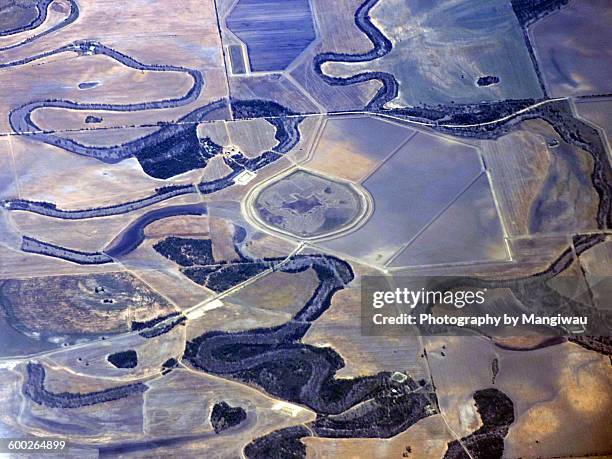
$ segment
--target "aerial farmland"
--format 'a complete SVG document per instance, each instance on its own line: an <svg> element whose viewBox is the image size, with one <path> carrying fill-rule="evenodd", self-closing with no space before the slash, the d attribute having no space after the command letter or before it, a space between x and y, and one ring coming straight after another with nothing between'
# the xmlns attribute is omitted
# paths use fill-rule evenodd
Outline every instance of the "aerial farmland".
<svg viewBox="0 0 612 459"><path fill-rule="evenodd" d="M612 5L600 0L446 0L184 0L179 2L88 0L0 0L0 454L8 457L325 459L426 458L463 459L601 457L612 456L612 285L611 38Z"/></svg>

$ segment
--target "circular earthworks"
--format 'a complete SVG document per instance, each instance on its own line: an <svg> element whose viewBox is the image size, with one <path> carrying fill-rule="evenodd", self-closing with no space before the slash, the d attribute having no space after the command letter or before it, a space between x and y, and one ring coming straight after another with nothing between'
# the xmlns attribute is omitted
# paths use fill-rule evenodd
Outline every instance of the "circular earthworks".
<svg viewBox="0 0 612 459"><path fill-rule="evenodd" d="M243 213L257 225L269 231L291 236L300 240L315 240L328 239L350 231L361 225L371 213L371 199L367 192L351 183L337 180L302 169L293 170L263 183L251 191L243 203Z"/></svg>

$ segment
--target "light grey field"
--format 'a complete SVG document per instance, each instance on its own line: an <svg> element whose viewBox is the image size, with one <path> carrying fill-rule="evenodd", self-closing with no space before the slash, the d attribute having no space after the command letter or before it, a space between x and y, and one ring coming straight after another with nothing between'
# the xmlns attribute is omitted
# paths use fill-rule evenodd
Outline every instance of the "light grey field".
<svg viewBox="0 0 612 459"><path fill-rule="evenodd" d="M532 27L530 34L533 39L536 53L541 65L545 83L552 97L575 96L590 94L607 94L612 92L612 71L609 64L612 54L610 43L612 33L609 26L612 20L612 14L608 0L587 0L578 2L572 2L557 12L541 20Z"/></svg>

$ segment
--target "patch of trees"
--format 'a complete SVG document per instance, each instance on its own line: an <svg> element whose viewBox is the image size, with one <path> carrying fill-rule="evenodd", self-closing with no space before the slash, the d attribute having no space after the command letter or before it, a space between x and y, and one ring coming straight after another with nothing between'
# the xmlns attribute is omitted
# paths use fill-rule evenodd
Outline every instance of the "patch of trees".
<svg viewBox="0 0 612 459"><path fill-rule="evenodd" d="M107 360L113 365L117 368L136 368L138 361L138 359L136 351L132 350L125 351L114 353L107 356Z"/></svg>
<svg viewBox="0 0 612 459"><path fill-rule="evenodd" d="M207 265L215 263L212 247L212 242L208 239L196 239L171 236L164 239L153 246L154 249L163 256L184 267L196 265Z"/></svg>
<svg viewBox="0 0 612 459"><path fill-rule="evenodd" d="M471 434L462 438L460 443L457 439L449 443L444 459L469 459L471 455L472 459L493 459L502 458L504 447L504 437L508 434L509 426L515 421L513 401L506 395L497 389L491 388L475 392L473 397L483 425ZM466 454L465 448L469 451L470 455Z"/></svg>
<svg viewBox="0 0 612 459"><path fill-rule="evenodd" d="M211 414L210 421L216 434L231 428L243 422L246 418L246 411L241 407L233 407L223 401L214 405Z"/></svg>

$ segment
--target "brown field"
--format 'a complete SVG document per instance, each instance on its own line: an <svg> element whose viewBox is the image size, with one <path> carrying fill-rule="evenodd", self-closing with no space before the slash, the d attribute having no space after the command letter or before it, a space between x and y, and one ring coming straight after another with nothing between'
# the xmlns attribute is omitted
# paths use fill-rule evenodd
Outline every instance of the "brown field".
<svg viewBox="0 0 612 459"><path fill-rule="evenodd" d="M305 167L325 174L329 174L347 180L361 182L371 173L401 145L414 135L415 131L380 118L372 117L344 117L333 119L327 119L314 147L310 160L305 163Z"/></svg>
<svg viewBox="0 0 612 459"><path fill-rule="evenodd" d="M273 272L259 280L245 287L235 294L230 295L227 299L231 302L239 305L278 312L286 312L290 317L296 314L307 302L314 292L319 283L315 272L310 269L301 273L293 274L278 272Z"/></svg>
<svg viewBox="0 0 612 459"><path fill-rule="evenodd" d="M454 439L440 415L435 415L423 419L405 431L389 439L343 439L307 438L303 440L307 447L307 459L314 459L331 457L353 459L375 459L402 458L408 447L410 451L409 458L428 459L432 458L443 457L448 443Z"/></svg>
<svg viewBox="0 0 612 459"><path fill-rule="evenodd" d="M146 338L136 334L128 334L114 338L113 344L107 340L101 340L76 348L70 348L45 357L43 362L53 368L46 380L46 385L57 392L66 391L89 392L99 384L109 387L141 380L148 381L159 376L162 370L162 365L167 359L174 358L179 359L184 349L186 328L182 326L177 326L165 334L150 338ZM114 353L128 350L133 350L137 352L137 366L132 369L118 368L108 362L107 356Z"/></svg>
<svg viewBox="0 0 612 459"><path fill-rule="evenodd" d="M286 323L291 317L288 313L281 311L276 311L248 306L236 305L222 298L223 306L210 310L204 312L201 317L188 320L186 329L188 341L206 332L215 330L228 331L243 331L258 328L273 327Z"/></svg>
<svg viewBox="0 0 612 459"><path fill-rule="evenodd" d="M134 157L117 164L105 164L93 159L73 154L64 150L19 136L11 136L12 149L15 160L18 183L22 198L27 199L54 202L59 208L66 209L88 208L115 204L151 195L156 188L173 183L178 184L192 183L200 174L196 170L167 181L152 179L144 174L140 165Z"/></svg>
<svg viewBox="0 0 612 459"><path fill-rule="evenodd" d="M182 435L199 432L203 437L174 446L169 449L154 450L156 454L177 454L187 458L192 454L202 454L223 457L238 457L242 448L254 438L260 437L273 430L314 420L314 414L309 410L292 404L279 402L252 388L213 376L181 369L175 370L165 378L151 383L151 389L146 394L144 407L145 413L144 432L150 435ZM233 406L241 406L247 411L247 420L232 431L215 435L208 421L209 414L213 404L222 400Z"/></svg>
<svg viewBox="0 0 612 459"><path fill-rule="evenodd" d="M508 135L495 142L483 142L485 161L491 174L493 187L508 231L511 236L521 236L525 235L571 233L596 229L595 215L597 210L598 198L592 187L590 176L593 168L593 162L588 153L572 145L565 143L548 124L541 120L532 120L522 123L520 131Z"/></svg>
<svg viewBox="0 0 612 459"><path fill-rule="evenodd" d="M567 455L584 456L606 453L612 449L607 420L612 404L609 390L612 379L609 369L609 358L584 349L572 343L559 345L526 353L507 351L498 351L500 356L500 371L495 384L515 401L516 420L505 441L508 457L551 457Z"/></svg>
<svg viewBox="0 0 612 459"><path fill-rule="evenodd" d="M348 378L377 373L381 371L396 371L405 372L418 382L421 378L429 380L422 354L422 346L417 336L362 336L360 320L361 312L359 277L363 275L374 275L378 274L373 269L353 264L358 279L351 283L350 287L339 292L333 297L332 304L329 309L311 328L303 340L304 343L320 347L331 347L339 353L345 362L345 366L336 375L341 378Z"/></svg>
<svg viewBox="0 0 612 459"><path fill-rule="evenodd" d="M80 14L78 20L60 33L50 35L28 46L27 55L34 55L40 52L61 47L67 43L84 39L93 39L147 64L168 64L196 69L204 73L205 83L201 96L193 104L167 111L124 113L107 120L106 126L118 126L142 124L153 120L175 120L197 107L228 95L219 35L217 31L213 2L209 0L204 2L189 0L180 4L180 8L172 14L167 14L167 4L137 0L122 6L119 12L117 4L109 0L79 2ZM71 100L78 96L74 89L82 81L99 80L104 84L80 93L94 103L98 97L107 98L112 97L119 98L124 102L139 102L148 98L152 100L181 96L191 84L191 79L182 75L158 74L127 69L123 65L106 63L98 68L91 63L107 58L100 56L85 56L75 59L74 54L66 53L47 59L58 64L39 66L40 61L0 71L0 78L9 72L13 76L20 72L26 73L2 86L6 92L1 97L0 110L7 114L10 109L32 100L28 92L27 73L32 71L37 80L37 87L49 90L50 98L65 98ZM8 62L23 58L21 47L3 53L2 62ZM9 131L5 117L0 122L0 132ZM168 80L158 86L153 82L159 78ZM82 75L83 80L75 80L74 75ZM134 76L120 76L130 71ZM41 77L47 82L40 86ZM71 128L79 128L75 123Z"/></svg>
<svg viewBox="0 0 612 459"><path fill-rule="evenodd" d="M325 83L313 70L312 61L315 55L323 52L356 53L368 52L373 47L368 38L358 29L354 22L354 11L362 3L358 0L338 0L334 2L334 7L330 8L328 3L324 0L315 0L311 3L313 12L317 18L317 24L320 34L318 41L301 55L298 62L294 62L295 67L291 71L291 76L323 106L327 111L342 110L352 110L363 107L376 93L380 87L378 80L347 86L331 86Z"/></svg>

